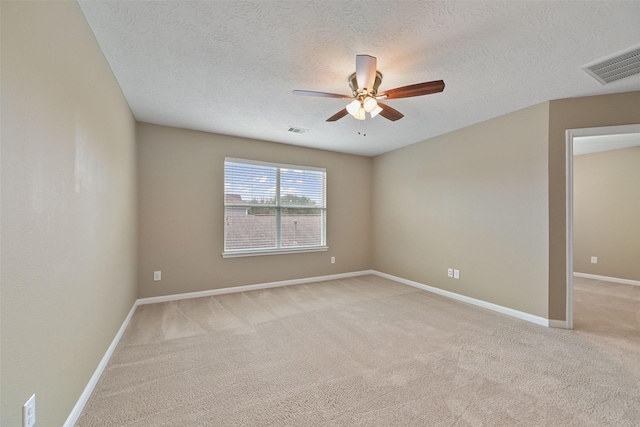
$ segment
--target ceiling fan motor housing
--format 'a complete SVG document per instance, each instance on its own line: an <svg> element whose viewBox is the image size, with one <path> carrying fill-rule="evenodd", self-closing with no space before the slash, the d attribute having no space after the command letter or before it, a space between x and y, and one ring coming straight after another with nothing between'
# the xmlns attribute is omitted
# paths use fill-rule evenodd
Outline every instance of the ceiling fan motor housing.
<svg viewBox="0 0 640 427"><path fill-rule="evenodd" d="M379 87L382 81L383 75L378 71L376 71L376 76L374 81L373 88L359 88L357 81L356 73L350 74L348 81L353 93L353 98L363 98L367 96L375 97L377 93Z"/></svg>

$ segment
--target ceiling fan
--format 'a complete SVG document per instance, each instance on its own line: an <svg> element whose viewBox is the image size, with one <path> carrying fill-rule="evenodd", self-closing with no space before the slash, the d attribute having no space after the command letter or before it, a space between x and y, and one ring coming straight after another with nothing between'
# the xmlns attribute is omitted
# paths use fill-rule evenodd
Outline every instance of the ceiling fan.
<svg viewBox="0 0 640 427"><path fill-rule="evenodd" d="M379 101L380 100L415 97L444 91L445 84L443 80L439 80L421 83L395 88L378 93L378 89L382 81L383 76L377 69L377 58L369 55L356 55L356 72L349 76L348 81L352 91L352 96L322 92L299 90L293 90L294 94L301 95L334 98L352 99L353 101L343 109L326 120L330 122L336 121L349 114L359 120L364 120L367 112L373 117L379 114L389 120L394 121L401 119L404 115L391 107Z"/></svg>

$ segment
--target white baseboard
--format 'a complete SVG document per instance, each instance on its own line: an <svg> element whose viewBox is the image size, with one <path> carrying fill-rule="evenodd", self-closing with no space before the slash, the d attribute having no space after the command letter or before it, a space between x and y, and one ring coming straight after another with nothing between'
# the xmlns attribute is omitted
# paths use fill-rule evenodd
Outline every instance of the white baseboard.
<svg viewBox="0 0 640 427"><path fill-rule="evenodd" d="M153 297L142 298L137 300L138 305L148 304L194 298L212 296L231 293L241 292L285 286L322 281L339 279L364 275L371 274L375 274L373 270L366 270L364 271L354 272L321 276L306 278L272 282L259 284L247 285L202 291Z"/></svg>
<svg viewBox="0 0 640 427"><path fill-rule="evenodd" d="M388 274L375 271L373 274L411 286L453 299L494 311L503 314L533 323L547 327L552 326L550 322L562 322L560 321L551 321L547 319L524 312L466 296L438 288L433 287L409 280Z"/></svg>
<svg viewBox="0 0 640 427"><path fill-rule="evenodd" d="M132 318L137 306L137 301L136 301L124 321L93 374L80 397L62 427L73 427L80 416L94 389L99 379L107 365L114 351Z"/></svg>
<svg viewBox="0 0 640 427"><path fill-rule="evenodd" d="M582 273L574 272L573 274L575 277L579 277L597 280L632 285L636 286L640 286L640 281L618 278L604 276Z"/></svg>

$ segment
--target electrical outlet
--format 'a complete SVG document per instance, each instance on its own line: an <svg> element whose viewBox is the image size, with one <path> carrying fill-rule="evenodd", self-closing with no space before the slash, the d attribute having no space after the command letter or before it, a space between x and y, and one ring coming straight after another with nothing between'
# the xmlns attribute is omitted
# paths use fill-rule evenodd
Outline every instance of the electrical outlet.
<svg viewBox="0 0 640 427"><path fill-rule="evenodd" d="M460 270L456 269L454 269L454 271L453 275L455 279L460 279Z"/></svg>
<svg viewBox="0 0 640 427"><path fill-rule="evenodd" d="M452 278L454 274L453 268L448 268L448 273L447 273L449 278Z"/></svg>
<svg viewBox="0 0 640 427"><path fill-rule="evenodd" d="M332 256L330 260L331 262L331 264L335 264L335 256Z"/></svg>
<svg viewBox="0 0 640 427"><path fill-rule="evenodd" d="M153 281L160 281L162 276L162 275L161 271L154 271Z"/></svg>
<svg viewBox="0 0 640 427"><path fill-rule="evenodd" d="M22 422L23 427L31 427L35 425L36 421L36 397L34 393L22 407L23 420L23 424Z"/></svg>
<svg viewBox="0 0 640 427"><path fill-rule="evenodd" d="M597 264L598 260L597 256L591 256L591 263L593 264Z"/></svg>

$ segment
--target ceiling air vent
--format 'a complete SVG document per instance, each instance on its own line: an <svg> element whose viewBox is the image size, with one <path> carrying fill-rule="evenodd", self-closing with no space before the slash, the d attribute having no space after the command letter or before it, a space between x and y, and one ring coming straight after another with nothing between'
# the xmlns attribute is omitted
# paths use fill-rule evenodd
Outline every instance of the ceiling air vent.
<svg viewBox="0 0 640 427"><path fill-rule="evenodd" d="M640 47L636 47L631 50L616 54L603 60L599 60L598 62L583 66L582 69L597 80L603 85L618 80L640 73Z"/></svg>
<svg viewBox="0 0 640 427"><path fill-rule="evenodd" d="M301 128L292 126L291 125L288 129L289 132L297 133L302 134L308 132L308 129Z"/></svg>

